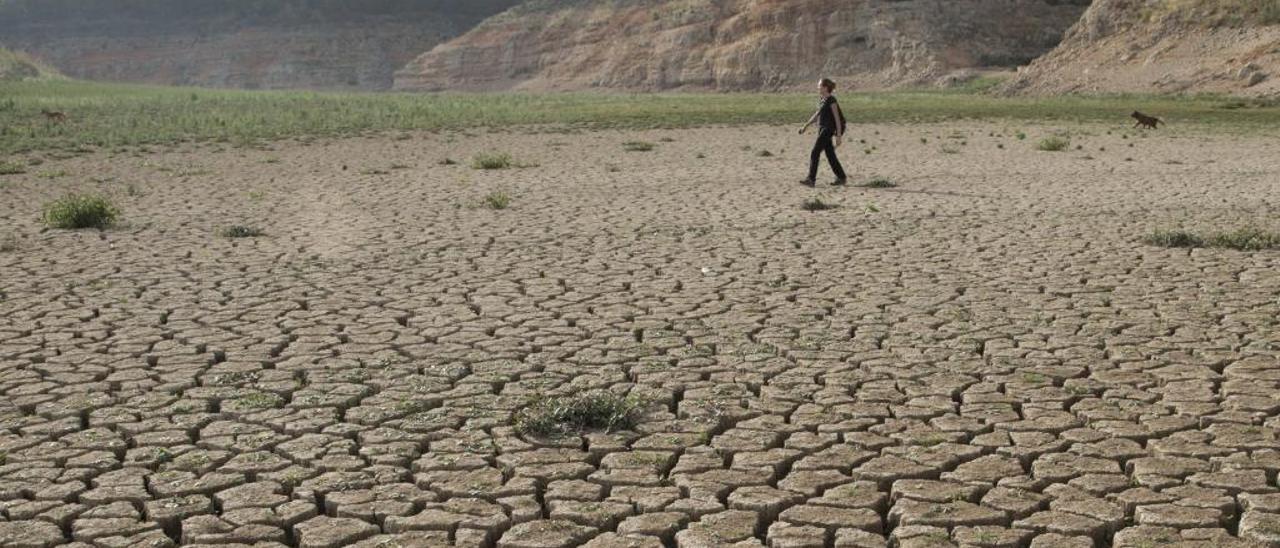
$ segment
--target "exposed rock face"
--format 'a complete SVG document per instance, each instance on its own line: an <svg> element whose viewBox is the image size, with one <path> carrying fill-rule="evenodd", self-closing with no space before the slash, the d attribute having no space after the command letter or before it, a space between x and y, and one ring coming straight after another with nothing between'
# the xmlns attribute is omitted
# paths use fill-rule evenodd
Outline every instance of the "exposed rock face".
<svg viewBox="0 0 1280 548"><path fill-rule="evenodd" d="M4 37L6 44L39 57L70 76L83 79L217 87L254 88L322 88L387 89L392 83L392 72L419 53L457 32L447 24L384 22L373 24L287 28L251 27L208 33L176 33L120 32L80 35L21 35Z"/></svg>
<svg viewBox="0 0 1280 548"><path fill-rule="evenodd" d="M1086 0L533 0L490 18L461 37L436 47L395 74L396 89L429 90L578 89L598 87L643 90L683 88L734 90L769 89L806 85L820 75L829 75L866 88L930 82L960 69L1017 66L1053 48L1087 6Z"/></svg>
<svg viewBox="0 0 1280 548"><path fill-rule="evenodd" d="M469 29L484 18L516 4L519 0L400 0L380 2L377 8L330 3L343 9L321 7L299 12L280 10L266 16L201 5L169 6L162 14L159 5L140 3L148 8L126 12L127 4L113 0L110 8L58 17L47 12L29 13L0 4L0 45L27 52L74 78L196 86L249 88L390 89L394 71L426 50Z"/></svg>
<svg viewBox="0 0 1280 548"><path fill-rule="evenodd" d="M1191 0L1175 3L1152 0L1096 0L1055 50L1032 63L1002 89L1009 93L1043 94L1117 92L1215 92L1242 95L1280 95L1280 0Z"/></svg>

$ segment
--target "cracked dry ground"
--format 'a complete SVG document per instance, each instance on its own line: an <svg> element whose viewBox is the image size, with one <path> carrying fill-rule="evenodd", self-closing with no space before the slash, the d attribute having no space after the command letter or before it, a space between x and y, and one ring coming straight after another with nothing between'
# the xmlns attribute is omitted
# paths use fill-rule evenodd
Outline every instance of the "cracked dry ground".
<svg viewBox="0 0 1280 548"><path fill-rule="evenodd" d="M756 127L633 133L422 135L272 145L272 150L198 149L47 161L72 176L51 179L32 174L3 178L0 218L19 249L0 254L0 453L0 534L5 547L186 545L595 547L732 546L808 547L1274 545L1280 542L1280 389L1277 252L1155 249L1136 240L1155 227L1226 228L1275 220L1280 153L1273 138L1167 132L1130 139L1101 127L1074 128L1083 150L1044 154L1013 135L1017 128L975 125L862 127L842 152L857 180L884 174L902 183L897 189L819 189L839 209L809 214L798 205L816 192L795 185L810 142L784 128ZM634 429L541 440L516 434L510 419L531 397L580 393L595 388L650 398ZM128 225L103 232L40 231L35 218L41 203L70 189L96 189L116 196ZM495 172L473 171L464 161L481 150L505 150L538 167ZM213 234L231 222L260 226L268 236L234 241ZM515 198L504 212L471 206L493 188ZM622 152L624 140L656 141L653 152ZM959 142L959 154L942 154L938 142Z"/></svg>

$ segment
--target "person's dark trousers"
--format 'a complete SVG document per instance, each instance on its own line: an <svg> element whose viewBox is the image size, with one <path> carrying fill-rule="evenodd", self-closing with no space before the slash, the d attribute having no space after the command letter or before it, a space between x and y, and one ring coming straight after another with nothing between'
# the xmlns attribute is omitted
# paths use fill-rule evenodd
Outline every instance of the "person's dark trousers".
<svg viewBox="0 0 1280 548"><path fill-rule="evenodd" d="M838 179L842 180L846 179L846 175L836 155L836 150L833 141L833 130L822 128L820 131L811 153L811 160L809 166L808 180L812 181L816 179L820 156L824 151L833 171Z"/></svg>

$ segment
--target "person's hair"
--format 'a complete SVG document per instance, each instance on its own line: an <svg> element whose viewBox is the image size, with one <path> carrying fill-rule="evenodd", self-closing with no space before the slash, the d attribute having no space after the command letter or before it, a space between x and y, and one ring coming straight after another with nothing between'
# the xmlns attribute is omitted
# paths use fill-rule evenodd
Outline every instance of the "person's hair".
<svg viewBox="0 0 1280 548"><path fill-rule="evenodd" d="M828 90L828 92L833 92L836 87L836 83L832 80L828 78L822 78L820 81L820 85Z"/></svg>

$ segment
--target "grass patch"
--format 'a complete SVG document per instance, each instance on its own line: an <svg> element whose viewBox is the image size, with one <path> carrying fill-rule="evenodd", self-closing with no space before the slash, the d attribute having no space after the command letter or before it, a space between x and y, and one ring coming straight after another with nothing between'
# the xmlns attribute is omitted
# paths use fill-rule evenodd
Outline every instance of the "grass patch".
<svg viewBox="0 0 1280 548"><path fill-rule="evenodd" d="M1149 245L1170 248L1183 248L1202 247L1204 243L1201 237L1191 232L1180 229L1174 229L1172 230L1157 230L1148 235L1143 238L1143 242Z"/></svg>
<svg viewBox="0 0 1280 548"><path fill-rule="evenodd" d="M504 210L510 207L513 198L507 193L503 191L494 191L487 194L482 198L481 203L482 207L493 210Z"/></svg>
<svg viewBox="0 0 1280 548"><path fill-rule="evenodd" d="M1041 140L1037 145L1037 149L1041 151L1056 152L1062 151L1068 149L1070 145L1070 140L1060 136L1052 136Z"/></svg>
<svg viewBox="0 0 1280 548"><path fill-rule="evenodd" d="M515 166L511 156L506 153L479 153L473 157L471 165L472 169L487 170L493 170L508 169Z"/></svg>
<svg viewBox="0 0 1280 548"><path fill-rule="evenodd" d="M218 230L218 235L227 238L241 238L258 237L263 236L265 232L259 228L255 227L239 225L234 225Z"/></svg>
<svg viewBox="0 0 1280 548"><path fill-rule="evenodd" d="M120 212L107 198L101 196L88 194L70 194L45 205L42 217L45 223L54 228L69 229L94 228L104 228L113 224L117 219Z"/></svg>
<svg viewBox="0 0 1280 548"><path fill-rule="evenodd" d="M897 184L888 178L880 177L876 177L859 186L870 188L892 188L897 186Z"/></svg>
<svg viewBox="0 0 1280 548"><path fill-rule="evenodd" d="M589 429L603 429L607 431L632 428L639 412L648 402L641 398L633 396L622 396L606 391L594 391L570 396L537 398L515 414L515 430L521 434L550 435L580 432Z"/></svg>
<svg viewBox="0 0 1280 548"><path fill-rule="evenodd" d="M1143 243L1154 246L1170 248L1221 248L1245 251L1256 251L1280 249L1280 232L1268 231L1253 227L1246 227L1226 232L1218 232L1203 236L1183 229L1157 230L1143 238Z"/></svg>
<svg viewBox="0 0 1280 548"><path fill-rule="evenodd" d="M655 144L643 141L627 141L629 142L624 142L622 146L625 151L632 152L643 152L652 151L656 146Z"/></svg>
<svg viewBox="0 0 1280 548"><path fill-rule="evenodd" d="M648 129L753 124L787 124L811 114L811 95L798 93L688 94L565 93L547 94L509 93L480 94L354 93L301 91L216 90L61 80L0 82L0 155L36 150L112 149L189 142L238 144L293 138L361 135L373 131L434 131L553 124L574 131L586 129ZM1116 123L1118 112L1129 112L1136 102L1179 121L1183 125L1217 125L1239 130L1269 131L1280 124L1280 104L1262 103L1250 108L1222 108L1234 98L1218 95L1173 96L1131 95L1039 97L1000 97L962 91L915 91L883 93L847 93L840 96L852 123L923 123L987 120L1029 121L1036 123ZM75 114L73 131L63 124L46 124L38 113L51 105Z"/></svg>
<svg viewBox="0 0 1280 548"><path fill-rule="evenodd" d="M822 211L834 209L839 206L830 202L824 201L821 196L815 196L806 199L802 202L801 207L802 210L812 212Z"/></svg>
<svg viewBox="0 0 1280 548"><path fill-rule="evenodd" d="M1280 249L1280 232L1266 231L1252 227L1247 227L1228 232L1216 233L1207 238L1207 243L1211 247L1225 248L1244 251L1256 251L1274 249Z"/></svg>
<svg viewBox="0 0 1280 548"><path fill-rule="evenodd" d="M22 174L26 172L26 167L19 163L11 161L0 161L0 175L11 175Z"/></svg>

